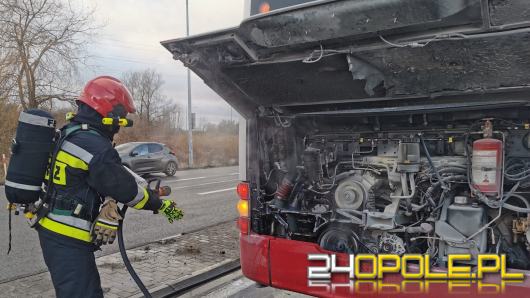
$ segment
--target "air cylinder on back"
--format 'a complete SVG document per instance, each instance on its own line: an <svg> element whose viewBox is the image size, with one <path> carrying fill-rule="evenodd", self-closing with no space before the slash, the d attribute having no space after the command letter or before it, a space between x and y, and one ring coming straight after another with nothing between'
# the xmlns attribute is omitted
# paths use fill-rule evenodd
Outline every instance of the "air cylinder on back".
<svg viewBox="0 0 530 298"><path fill-rule="evenodd" d="M41 192L41 188L48 165L49 159L54 148L54 142L56 122L52 115L47 112L36 109L20 112L16 134L11 147L12 153L9 164L5 184L5 192L9 203L26 204L37 201Z"/></svg>

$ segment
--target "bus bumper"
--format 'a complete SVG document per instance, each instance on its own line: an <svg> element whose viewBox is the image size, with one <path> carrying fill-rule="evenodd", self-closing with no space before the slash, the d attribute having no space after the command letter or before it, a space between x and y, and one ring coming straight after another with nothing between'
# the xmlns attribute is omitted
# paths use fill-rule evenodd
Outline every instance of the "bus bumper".
<svg viewBox="0 0 530 298"><path fill-rule="evenodd" d="M503 282L496 275L487 277L481 281L454 281L440 280L436 281L416 280L404 280L398 275L387 276L383 280L367 281L349 280L346 274L336 274L331 281L313 283L308 281L307 274L310 263L307 259L308 254L321 253L331 253L312 243L252 234L246 235L240 235L241 265L243 274L248 278L260 284L320 297L385 297L390 294L394 297L458 297L464 295L472 297L479 297L486 295L497 297L505 297L517 295L526 298L530 290L530 271L513 270L524 273L525 279L519 282ZM349 257L345 254L336 254L339 265L343 266L347 264ZM362 267L363 273L371 269ZM437 272L442 270L438 268L433 269ZM316 263L311 266L320 265Z"/></svg>

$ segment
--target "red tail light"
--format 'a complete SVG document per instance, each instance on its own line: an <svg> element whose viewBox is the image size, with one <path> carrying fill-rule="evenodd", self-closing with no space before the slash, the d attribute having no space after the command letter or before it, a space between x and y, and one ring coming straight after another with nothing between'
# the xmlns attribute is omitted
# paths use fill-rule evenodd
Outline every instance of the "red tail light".
<svg viewBox="0 0 530 298"><path fill-rule="evenodd" d="M238 226L241 233L245 235L249 233L249 201L250 193L249 184L245 182L242 182L237 185L237 193L240 199L238 202L237 207L240 216L238 220Z"/></svg>
<svg viewBox="0 0 530 298"><path fill-rule="evenodd" d="M237 194L238 194L240 199L243 200L248 200L250 191L249 190L249 184L245 182L240 182L237 186Z"/></svg>
<svg viewBox="0 0 530 298"><path fill-rule="evenodd" d="M249 231L249 219L246 217L240 217L238 220L238 226L241 234L248 235Z"/></svg>

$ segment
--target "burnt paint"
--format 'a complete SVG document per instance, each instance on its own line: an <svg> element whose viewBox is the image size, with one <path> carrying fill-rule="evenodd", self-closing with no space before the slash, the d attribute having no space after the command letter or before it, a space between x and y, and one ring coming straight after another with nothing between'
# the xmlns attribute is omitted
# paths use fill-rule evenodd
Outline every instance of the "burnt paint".
<svg viewBox="0 0 530 298"><path fill-rule="evenodd" d="M504 25L522 22L530 22L530 2L527 0L489 0L489 7L491 18L491 25L496 26Z"/></svg>

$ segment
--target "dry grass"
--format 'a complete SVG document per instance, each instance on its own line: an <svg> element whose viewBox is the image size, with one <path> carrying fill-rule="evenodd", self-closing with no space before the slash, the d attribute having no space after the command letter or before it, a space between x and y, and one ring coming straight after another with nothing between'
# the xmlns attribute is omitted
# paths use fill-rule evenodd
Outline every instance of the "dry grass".
<svg viewBox="0 0 530 298"><path fill-rule="evenodd" d="M236 165L238 161L238 135L220 135L209 132L203 132L199 133L195 133L193 137L194 157L194 167L211 167L232 165ZM181 167L187 167L188 157L188 153L187 134L182 134L182 133L170 139L167 145L173 149L179 161Z"/></svg>
<svg viewBox="0 0 530 298"><path fill-rule="evenodd" d="M2 154L5 154L7 158L9 158L11 142L15 134L16 128L18 121L18 117L21 110L15 105L3 103L0 102L0 184L4 183L5 174L3 168L2 158Z"/></svg>

